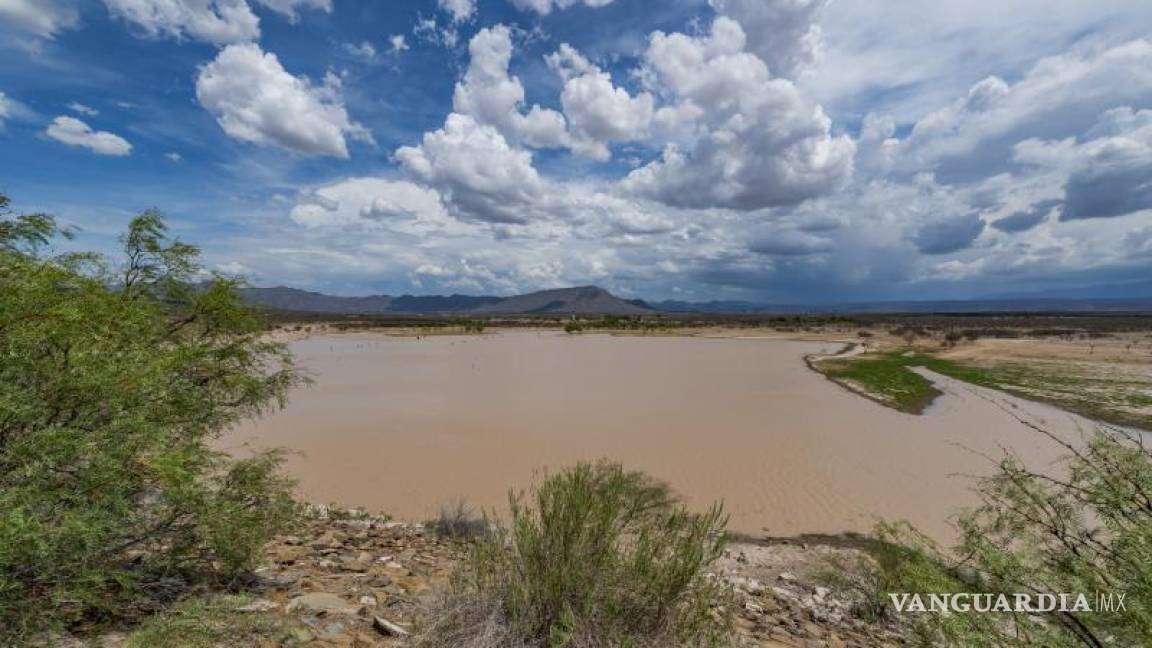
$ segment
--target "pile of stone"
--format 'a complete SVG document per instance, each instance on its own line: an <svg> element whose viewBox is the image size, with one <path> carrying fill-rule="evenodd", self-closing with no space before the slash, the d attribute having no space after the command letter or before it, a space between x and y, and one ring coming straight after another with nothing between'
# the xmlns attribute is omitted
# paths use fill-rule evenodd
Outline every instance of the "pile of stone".
<svg viewBox="0 0 1152 648"><path fill-rule="evenodd" d="M827 572L834 568L847 569L869 560L860 549L798 543L737 543L730 546L718 565L717 574L731 585L737 603L736 626L744 646L783 646L805 648L864 648L905 645L905 629L894 620L866 621L860 615L861 600L857 592L836 591L827 584Z"/></svg>
<svg viewBox="0 0 1152 648"><path fill-rule="evenodd" d="M235 610L237 614L265 615L273 621L274 635L255 639L260 648L307 646L311 648L408 646L448 587L450 575L468 551L465 544L440 537L422 524L396 522L356 510L313 507L295 533L275 538L265 550L264 559L246 590L256 597ZM902 628L893 621L864 622L852 593L831 588L819 573L830 565L855 565L867 556L859 549L820 544L753 542L732 543L711 575L727 582L733 593L738 644L757 647L838 648L904 645ZM120 631L82 640L56 634L46 645L74 648L124 648L128 637Z"/></svg>
<svg viewBox="0 0 1152 648"><path fill-rule="evenodd" d="M404 645L421 612L432 606L447 584L450 573L462 555L461 545L438 537L420 524L399 523L353 510L334 510L315 506L304 526L294 534L276 538L266 550L266 565L256 571L261 598L246 607L250 612L283 614L292 617L289 643L313 646L373 646Z"/></svg>

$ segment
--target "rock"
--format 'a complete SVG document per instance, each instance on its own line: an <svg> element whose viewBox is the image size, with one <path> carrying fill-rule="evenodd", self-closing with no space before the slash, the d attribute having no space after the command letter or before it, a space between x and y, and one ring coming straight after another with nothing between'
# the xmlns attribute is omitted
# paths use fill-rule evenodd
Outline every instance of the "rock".
<svg viewBox="0 0 1152 648"><path fill-rule="evenodd" d="M300 611L322 614L356 615L359 610L357 606L348 602L336 594L325 592L315 592L294 597L289 603L287 608L289 612Z"/></svg>
<svg viewBox="0 0 1152 648"><path fill-rule="evenodd" d="M827 587L817 586L815 589L815 599L822 601L828 595L830 591Z"/></svg>
<svg viewBox="0 0 1152 648"><path fill-rule="evenodd" d="M359 598L359 603L364 606L374 607L378 605L378 601L375 596L369 595L364 595Z"/></svg>
<svg viewBox="0 0 1152 648"><path fill-rule="evenodd" d="M411 635L408 631L402 627L380 616L373 616L373 627L381 634L385 636L396 637L405 637Z"/></svg>
<svg viewBox="0 0 1152 648"><path fill-rule="evenodd" d="M322 637L325 646L330 646L336 648L352 648L356 644L354 637L347 633L335 633L331 634L327 634Z"/></svg>
<svg viewBox="0 0 1152 648"><path fill-rule="evenodd" d="M356 572L367 572L371 564L370 557L367 561L358 556L359 557L346 557L341 560L340 568L345 571Z"/></svg>
<svg viewBox="0 0 1152 648"><path fill-rule="evenodd" d="M250 603L236 608L237 611L242 612L265 612L276 609L280 606L278 603L265 599L258 599Z"/></svg>
<svg viewBox="0 0 1152 648"><path fill-rule="evenodd" d="M730 579L730 581L736 588L754 596L764 592L764 585L754 578L744 577L737 576Z"/></svg>
<svg viewBox="0 0 1152 648"><path fill-rule="evenodd" d="M795 582L798 580L796 576L789 572L781 572L778 576L779 580L787 582Z"/></svg>
<svg viewBox="0 0 1152 648"><path fill-rule="evenodd" d="M369 584L373 587L382 588L387 587L393 584L392 578L384 574L374 574L369 581Z"/></svg>
<svg viewBox="0 0 1152 648"><path fill-rule="evenodd" d="M316 638L313 632L306 628L293 628L289 634L290 639L299 644L306 644L313 641Z"/></svg>
<svg viewBox="0 0 1152 648"><path fill-rule="evenodd" d="M808 636L814 638L821 638L824 634L824 630L819 626L811 622L807 622L802 625L803 632Z"/></svg>
<svg viewBox="0 0 1152 648"><path fill-rule="evenodd" d="M311 547L318 549L338 549L344 546L343 540L333 531L327 531L322 535L311 543Z"/></svg>

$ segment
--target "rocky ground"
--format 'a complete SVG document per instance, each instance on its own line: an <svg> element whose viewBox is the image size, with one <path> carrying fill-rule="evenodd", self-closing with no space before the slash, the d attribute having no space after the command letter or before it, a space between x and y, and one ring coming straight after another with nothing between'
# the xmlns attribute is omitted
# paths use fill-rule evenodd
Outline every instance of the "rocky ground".
<svg viewBox="0 0 1152 648"><path fill-rule="evenodd" d="M249 595L235 600L219 619L192 618L193 626L217 623L227 628L218 634L196 635L197 645L246 646L373 647L406 646L419 628L421 615L434 606L456 563L464 557L464 547L457 541L441 538L423 525L397 522L366 515L319 508L295 534L279 537L266 549L265 562L248 588ZM897 626L867 622L860 620L851 592L836 591L819 575L831 565L857 565L863 551L824 543L735 541L717 565L716 575L731 583L737 604L736 626L742 646L821 648L891 646L902 644ZM172 622L173 629L150 635L116 632L85 640L55 635L48 645L76 648L118 648L150 645L145 636L183 636L180 624ZM204 636L226 639L201 643Z"/></svg>

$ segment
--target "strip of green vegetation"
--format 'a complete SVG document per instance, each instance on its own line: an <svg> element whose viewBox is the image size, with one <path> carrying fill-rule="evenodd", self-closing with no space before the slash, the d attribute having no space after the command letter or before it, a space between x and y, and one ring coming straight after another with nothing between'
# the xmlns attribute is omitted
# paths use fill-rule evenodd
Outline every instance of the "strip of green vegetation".
<svg viewBox="0 0 1152 648"><path fill-rule="evenodd" d="M941 392L926 379L913 371L909 367L923 367L940 374L972 384L999 390L1024 398L1047 403L1092 419L1114 424L1152 429L1152 415L1140 410L1152 407L1152 396L1148 395L1149 383L1135 380L1070 372L1063 373L1017 364L978 365L962 363L921 352L893 351L884 353L830 359L814 364L815 368L837 381L848 382L879 402L909 413L921 413Z"/></svg>
<svg viewBox="0 0 1152 648"><path fill-rule="evenodd" d="M941 393L930 381L908 369L908 357L897 353L887 353L825 360L813 366L831 378L855 388L883 404L908 413L919 414Z"/></svg>

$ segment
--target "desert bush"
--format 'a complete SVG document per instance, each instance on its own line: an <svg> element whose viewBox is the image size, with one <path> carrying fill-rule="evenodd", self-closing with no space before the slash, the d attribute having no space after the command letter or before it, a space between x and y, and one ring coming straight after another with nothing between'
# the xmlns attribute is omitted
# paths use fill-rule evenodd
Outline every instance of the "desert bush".
<svg viewBox="0 0 1152 648"><path fill-rule="evenodd" d="M226 426L278 402L297 378L284 347L263 339L264 323L240 303L233 281L217 278L195 287L188 282L198 272L195 247L168 239L162 217L148 211L133 220L123 240L126 261L116 266L90 254L49 257L43 253L58 231L52 219L41 215L0 214L0 644L80 620L95 621L147 611L179 595L183 584L195 579L228 580L251 567L259 546L294 515L289 482L278 473L279 455L270 452L235 462L208 444Z"/></svg>
<svg viewBox="0 0 1152 648"><path fill-rule="evenodd" d="M959 518L960 541L952 551L945 551L906 525L886 525L880 528L880 538L890 543L895 557L883 565L882 586L890 592L944 593L948 592L1013 593L1085 593L1094 603L1096 592L1126 594L1126 610L1113 612L967 613L909 615L923 645L990 646L1125 646L1152 645L1152 517L1152 453L1136 433L1100 425L1082 447L1063 440L1036 425L1026 423L1068 451L1062 471L1033 472L1014 457L1005 457L996 473L978 484L982 505Z"/></svg>
<svg viewBox="0 0 1152 648"><path fill-rule="evenodd" d="M490 526L487 516L477 513L463 498L441 506L438 516L426 524L438 535L443 538L458 540L468 540L482 537L487 534Z"/></svg>
<svg viewBox="0 0 1152 648"><path fill-rule="evenodd" d="M486 323L482 320L478 319L463 319L459 321L459 325L465 333L477 333L475 334L483 333L486 327Z"/></svg>
<svg viewBox="0 0 1152 648"><path fill-rule="evenodd" d="M724 644L728 634L727 589L705 572L723 552L725 518L719 505L700 515L686 511L665 485L639 472L628 472L616 463L580 464L548 478L530 494L511 495L509 520L485 540L474 545L470 558L458 573L442 614L421 638L423 646L522 646L526 647L655 646L699 646Z"/></svg>
<svg viewBox="0 0 1152 648"><path fill-rule="evenodd" d="M573 334L581 332L584 330L584 326L581 322L574 320L570 320L564 323L564 330L566 333Z"/></svg>

